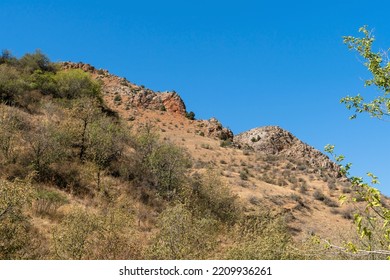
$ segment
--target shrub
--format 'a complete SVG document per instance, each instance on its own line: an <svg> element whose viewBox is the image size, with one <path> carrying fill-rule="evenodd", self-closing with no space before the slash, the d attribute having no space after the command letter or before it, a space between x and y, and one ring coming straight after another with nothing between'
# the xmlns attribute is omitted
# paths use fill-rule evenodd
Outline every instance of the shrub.
<svg viewBox="0 0 390 280"><path fill-rule="evenodd" d="M187 112L186 110L186 118L188 118L190 120L195 120L195 113L193 111Z"/></svg>
<svg viewBox="0 0 390 280"><path fill-rule="evenodd" d="M263 213L258 216L254 216L244 217L234 228L231 235L231 239L233 243L227 251L225 256L227 259L242 260L269 260L298 259L303 257L293 249L293 242L284 219L271 216L269 213Z"/></svg>
<svg viewBox="0 0 390 280"><path fill-rule="evenodd" d="M229 139L225 140L222 140L220 143L220 147L231 147L233 144L233 142Z"/></svg>
<svg viewBox="0 0 390 280"><path fill-rule="evenodd" d="M300 185L299 189L300 193L304 194L307 193L307 186L305 184L301 184L303 185Z"/></svg>
<svg viewBox="0 0 390 280"><path fill-rule="evenodd" d="M121 96L118 94L116 94L114 98L114 101L117 102L121 102L122 100Z"/></svg>
<svg viewBox="0 0 390 280"><path fill-rule="evenodd" d="M100 93L100 86L97 82L92 80L89 74L79 69L73 69L71 70L61 71L56 74L55 79L57 85L58 93L58 97L62 98L73 99L81 97L86 97L101 98Z"/></svg>
<svg viewBox="0 0 390 280"><path fill-rule="evenodd" d="M41 70L37 70L33 72L33 73L29 78L30 85L32 89L40 91L43 95L49 95L56 96L58 93L56 77L54 73L52 72L45 72Z"/></svg>
<svg viewBox="0 0 390 280"><path fill-rule="evenodd" d="M154 237L153 242L148 251L148 257L152 259L177 259L208 259L216 246L216 221L206 218L195 218L191 213L183 204L176 204L178 205L166 209L165 211L160 214L158 226L160 230L158 234Z"/></svg>
<svg viewBox="0 0 390 280"><path fill-rule="evenodd" d="M254 205L259 205L260 203L259 199L258 198L254 196L250 196L249 198L249 202Z"/></svg>
<svg viewBox="0 0 390 280"><path fill-rule="evenodd" d="M87 258L92 253L93 243L98 234L99 224L97 216L79 208L76 208L64 218L60 225L57 228L53 235L56 257L62 259L68 259L79 260Z"/></svg>
<svg viewBox="0 0 390 280"><path fill-rule="evenodd" d="M28 53L24 55L24 56L20 58L17 64L19 68L28 73L32 73L37 70L46 71L55 71L55 66L51 63L49 58L39 50L37 50L33 53Z"/></svg>
<svg viewBox="0 0 390 280"><path fill-rule="evenodd" d="M321 191L317 190L313 193L313 197L317 200L322 201L324 201L326 197L325 196Z"/></svg>
<svg viewBox="0 0 390 280"><path fill-rule="evenodd" d="M16 180L12 182L0 179L0 259L17 259L28 258L28 256L32 254L32 242L33 236L32 227L28 217L23 211L31 203L33 196L33 191L31 186L30 179L24 180Z"/></svg>
<svg viewBox="0 0 390 280"><path fill-rule="evenodd" d="M334 190L338 188L337 187L335 181L329 181L328 180L327 185L330 190Z"/></svg>
<svg viewBox="0 0 390 280"><path fill-rule="evenodd" d="M252 137L251 140L253 143L257 142L261 139L259 135L256 137Z"/></svg>
<svg viewBox="0 0 390 280"><path fill-rule="evenodd" d="M13 67L6 64L0 64L0 101L9 105L13 105L17 104L17 100L27 91L29 90L28 84L25 81L21 76L17 69Z"/></svg>
<svg viewBox="0 0 390 280"><path fill-rule="evenodd" d="M339 207L339 204L328 197L320 191L318 190L317 190L313 193L313 197L317 200L321 201L326 205L330 207Z"/></svg>
<svg viewBox="0 0 390 280"><path fill-rule="evenodd" d="M241 180L245 180L244 181L248 180L248 173L244 171L240 171L240 176Z"/></svg>
<svg viewBox="0 0 390 280"><path fill-rule="evenodd" d="M210 150L212 149L211 145L203 143L201 144L201 148L202 148Z"/></svg>
<svg viewBox="0 0 390 280"><path fill-rule="evenodd" d="M324 201L323 199L324 204L330 207L334 208L339 207L339 204L335 201L329 198L330 197L325 197Z"/></svg>
<svg viewBox="0 0 390 280"><path fill-rule="evenodd" d="M55 215L57 210L60 206L65 204L69 202L68 201L66 197L58 192L53 190L39 189L37 192L36 198L34 204L34 210L37 214L42 215L54 216Z"/></svg>
<svg viewBox="0 0 390 280"><path fill-rule="evenodd" d="M240 209L237 203L237 196L232 194L230 190L221 179L220 175L212 170L207 170L206 174L193 176L192 185L192 194L187 198L190 202L190 209L194 209L193 211L200 217L210 216L224 223L230 224L234 224L241 213Z"/></svg>
<svg viewBox="0 0 390 280"><path fill-rule="evenodd" d="M185 175L186 171L190 165L190 161L188 155L184 151L184 150L170 143L164 143L153 149L147 158L147 167L149 165L152 177L151 180L153 185L161 194L170 199L179 191L179 189L183 184L185 180Z"/></svg>

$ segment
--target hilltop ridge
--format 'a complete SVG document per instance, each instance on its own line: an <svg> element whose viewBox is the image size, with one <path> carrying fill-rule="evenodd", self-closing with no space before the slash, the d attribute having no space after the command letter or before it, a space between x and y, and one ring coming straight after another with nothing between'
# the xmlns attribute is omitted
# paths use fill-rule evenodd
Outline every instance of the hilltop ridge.
<svg viewBox="0 0 390 280"><path fill-rule="evenodd" d="M242 145L253 148L257 152L271 155L282 156L302 161L313 169L318 171L325 170L332 171L335 177L339 176L339 167L324 154L311 146L301 141L290 132L278 126L266 126L262 127L254 128L239 134L234 137L234 141Z"/></svg>
<svg viewBox="0 0 390 280"><path fill-rule="evenodd" d="M63 62L60 64L62 69L80 69L91 74L95 79L102 82L102 89L105 97L112 96L114 101L119 102L128 108L134 108L166 111L179 114L185 117L186 107L180 96L175 91L158 92L148 89L143 86L139 86L130 82L126 79L110 74L108 70L98 69L91 65L84 63Z"/></svg>

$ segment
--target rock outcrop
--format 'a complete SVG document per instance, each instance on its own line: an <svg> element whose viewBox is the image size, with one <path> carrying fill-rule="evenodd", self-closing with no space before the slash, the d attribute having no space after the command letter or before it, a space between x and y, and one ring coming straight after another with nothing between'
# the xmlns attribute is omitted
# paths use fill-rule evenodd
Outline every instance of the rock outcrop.
<svg viewBox="0 0 390 280"><path fill-rule="evenodd" d="M336 177L339 172L339 167L325 155L316 149L303 142L287 131L277 126L264 126L266 127L255 128L235 136L233 141L239 145L250 147L256 152L271 155L281 156L303 162L307 164L311 167L319 170L324 169L332 171Z"/></svg>
<svg viewBox="0 0 390 280"><path fill-rule="evenodd" d="M97 69L89 64L68 62L63 62L61 65L62 69L80 69L91 74L92 77L102 82L102 90L104 95L108 95L113 94L127 106L139 109L143 109L160 110L178 114L185 116L186 112L186 108L184 103L180 96L175 92L155 92L142 86L136 85L123 78L110 74L107 70Z"/></svg>
<svg viewBox="0 0 390 280"><path fill-rule="evenodd" d="M233 133L229 128L223 127L221 123L215 118L214 117L207 120L197 120L197 125L198 129L197 133L208 137L216 138L220 140L228 140L233 141L234 134Z"/></svg>

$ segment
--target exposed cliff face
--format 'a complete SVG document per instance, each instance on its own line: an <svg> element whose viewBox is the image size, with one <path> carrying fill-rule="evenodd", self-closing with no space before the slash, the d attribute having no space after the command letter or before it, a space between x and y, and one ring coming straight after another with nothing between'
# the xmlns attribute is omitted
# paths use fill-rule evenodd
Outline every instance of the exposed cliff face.
<svg viewBox="0 0 390 280"><path fill-rule="evenodd" d="M184 116L186 112L186 108L184 102L176 92L155 92L142 86L139 86L132 83L123 78L110 74L107 70L97 69L89 64L68 62L64 62L60 65L64 69L80 69L91 74L96 79L102 81L102 88L104 95L108 95L113 94L122 100L125 106L141 109L162 110L173 113L176 113Z"/></svg>
<svg viewBox="0 0 390 280"><path fill-rule="evenodd" d="M234 137L234 141L241 146L248 146L253 148L257 152L272 155L285 156L283 157L292 158L304 162L313 168L321 170L321 169L325 169L333 171L335 176L338 176L339 171L339 167L324 154L312 147L301 141L289 132L277 126L266 126L264 127L256 128L240 134Z"/></svg>

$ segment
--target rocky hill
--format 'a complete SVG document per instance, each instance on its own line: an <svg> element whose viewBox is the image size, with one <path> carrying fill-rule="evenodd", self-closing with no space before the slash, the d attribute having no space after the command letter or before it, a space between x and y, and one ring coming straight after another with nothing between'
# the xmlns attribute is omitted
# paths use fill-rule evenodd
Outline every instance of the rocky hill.
<svg viewBox="0 0 390 280"><path fill-rule="evenodd" d="M338 210L338 196L346 190L348 184L343 178L339 178L338 166L324 154L300 140L289 132L277 126L270 126L255 128L234 136L232 131L226 128L214 117L207 120L191 120L186 118L186 105L176 92L157 92L132 83L123 78L110 74L107 70L97 69L88 64L67 62L62 64L63 69L81 69L89 73L102 84L105 102L123 118L128 121L135 130L140 131L147 125L151 126L167 140L186 149L194 160L193 173L202 172L211 167L221 173L230 189L237 194L248 214L256 212L265 205L277 213L289 213L290 225L302 239L308 232L315 232L327 236L335 224L339 229L351 227L350 221L341 217L350 209ZM320 199L315 198L318 193L322 194Z"/></svg>
<svg viewBox="0 0 390 280"><path fill-rule="evenodd" d="M341 193L352 197L353 191L348 180L340 176L338 167L328 157L280 127L272 126L256 128L235 136L232 131L214 117L207 120L196 120L186 110L185 104L178 93L154 91L85 63L62 62L53 66L46 57L39 52L19 60L9 56L0 61L0 76L0 193L6 199L0 200L0 237L5 236L13 241L5 243L0 239L0 258L119 259L148 258L161 259L276 258L334 258L310 241L314 235L340 244L354 236L353 215L360 206L341 205L338 200Z"/></svg>
<svg viewBox="0 0 390 280"><path fill-rule="evenodd" d="M267 126L252 129L235 136L234 141L242 147L250 147L256 152L261 154L278 156L297 160L302 162L315 171L319 173L323 170L326 170L333 173L335 177L339 176L339 167L325 155L311 146L303 142L287 131L277 126Z"/></svg>

